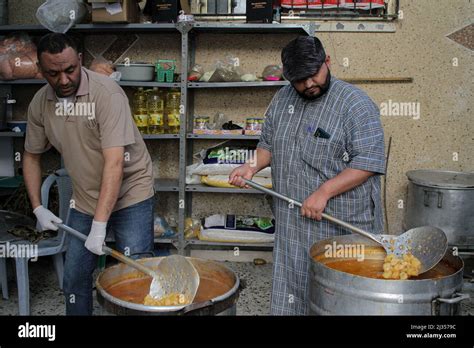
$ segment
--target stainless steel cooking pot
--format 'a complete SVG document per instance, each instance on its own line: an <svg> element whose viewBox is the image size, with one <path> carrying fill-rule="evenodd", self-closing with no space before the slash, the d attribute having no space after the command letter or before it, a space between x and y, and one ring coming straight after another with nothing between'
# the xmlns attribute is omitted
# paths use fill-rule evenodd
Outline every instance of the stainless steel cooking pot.
<svg viewBox="0 0 474 348"><path fill-rule="evenodd" d="M415 170L407 172L407 176L409 180L407 201L403 225L404 229L410 229L416 227L429 225L442 229L445 233L448 239L449 245L463 246L474 245L474 173L467 173L447 171L431 170Z"/></svg>
<svg viewBox="0 0 474 348"><path fill-rule="evenodd" d="M434 279L406 280L391 280L371 278L348 273L329 267L325 264L330 259L327 255L328 245L340 245L353 247L362 246L371 251L366 257L384 259L385 251L375 243L361 236L355 235L347 235L324 240L314 244L310 250L310 283L309 287L310 307L310 313L320 315L451 315L458 314L460 310L460 302L470 296L460 293L463 281L463 261L448 250L442 261L448 265L452 272L442 277Z"/></svg>
<svg viewBox="0 0 474 348"><path fill-rule="evenodd" d="M124 264L118 264L108 268L101 272L97 279L96 284L98 302L110 313L120 315L236 315L236 304L241 288L238 276L227 267L217 262L195 258L186 258L193 264L200 276L200 285L194 303L186 306L149 306L143 304L143 298L148 294L150 278ZM154 269L161 258L145 258L137 261L148 267Z"/></svg>

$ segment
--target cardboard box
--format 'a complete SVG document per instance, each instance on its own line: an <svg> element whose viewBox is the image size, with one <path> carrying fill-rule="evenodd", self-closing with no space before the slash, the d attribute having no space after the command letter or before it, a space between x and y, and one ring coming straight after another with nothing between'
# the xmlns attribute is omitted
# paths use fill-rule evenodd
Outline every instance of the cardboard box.
<svg viewBox="0 0 474 348"><path fill-rule="evenodd" d="M140 11L136 0L87 0L93 7L92 12L92 23L135 23L139 22L139 13ZM105 6L109 7L109 11L105 7ZM108 12L112 10L113 14ZM98 5L101 8L97 8Z"/></svg>

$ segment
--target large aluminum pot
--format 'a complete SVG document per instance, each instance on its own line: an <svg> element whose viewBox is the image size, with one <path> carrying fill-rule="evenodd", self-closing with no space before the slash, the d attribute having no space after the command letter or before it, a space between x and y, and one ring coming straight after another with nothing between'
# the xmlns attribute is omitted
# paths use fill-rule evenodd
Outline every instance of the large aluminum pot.
<svg viewBox="0 0 474 348"><path fill-rule="evenodd" d="M189 261L193 263L200 276L200 285L194 303L186 306L149 306L142 304L143 298L148 294L151 278L125 264L118 264L108 268L101 272L97 279L96 284L98 302L110 313L120 315L236 315L236 304L241 287L238 276L231 270L222 264L212 261L187 257ZM161 257L141 259L137 261L151 268L155 269Z"/></svg>
<svg viewBox="0 0 474 348"><path fill-rule="evenodd" d="M460 302L470 296L460 293L463 281L463 262L459 257L455 257L448 251L442 261L447 263L453 273L437 279L409 280L389 280L364 277L348 273L328 267L324 264L334 258L327 257L328 245L344 245L344 248L364 246L366 258L383 259L386 254L380 246L364 237L356 235L347 235L324 240L314 244L310 250L310 283L309 287L310 313L320 315L449 315L460 314Z"/></svg>
<svg viewBox="0 0 474 348"><path fill-rule="evenodd" d="M474 245L474 173L466 173L445 171L425 170L416 170L407 172L407 176L409 180L408 189L408 195L403 226L407 230L416 227L430 225L441 229L446 233L449 245L463 246Z"/></svg>

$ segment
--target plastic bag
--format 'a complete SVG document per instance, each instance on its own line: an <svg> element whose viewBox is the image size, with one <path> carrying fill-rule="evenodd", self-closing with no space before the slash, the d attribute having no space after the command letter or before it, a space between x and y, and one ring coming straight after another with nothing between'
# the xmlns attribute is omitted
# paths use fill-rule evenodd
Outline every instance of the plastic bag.
<svg viewBox="0 0 474 348"><path fill-rule="evenodd" d="M241 76L241 80L244 82L251 82L258 81L258 77L257 79L256 75L252 74L245 74Z"/></svg>
<svg viewBox="0 0 474 348"><path fill-rule="evenodd" d="M237 82L241 81L242 73L239 66L240 66L239 59L238 57L229 56L223 61L217 61L215 65L216 68L209 80L209 82Z"/></svg>
<svg viewBox="0 0 474 348"><path fill-rule="evenodd" d="M187 167L187 174L192 175L229 175L232 171L240 166L240 164L228 164L224 163L218 164L205 164L201 163L197 163ZM271 178L271 167L266 167L260 171L255 174L255 176L260 177L264 177Z"/></svg>
<svg viewBox="0 0 474 348"><path fill-rule="evenodd" d="M165 219L159 216L155 216L154 221L154 236L157 237L167 238L172 236L176 233L175 232L169 225Z"/></svg>
<svg viewBox="0 0 474 348"><path fill-rule="evenodd" d="M210 79L213 75L215 71L214 69L213 71L209 71L204 73L199 80L201 82L209 82Z"/></svg>
<svg viewBox="0 0 474 348"><path fill-rule="evenodd" d="M100 58L95 58L92 62L89 69L92 71L108 76L112 75L115 71L115 67L111 61L109 61L102 57L98 57Z"/></svg>
<svg viewBox="0 0 474 348"><path fill-rule="evenodd" d="M185 221L185 226L184 235L186 239L188 239L197 238L201 229L201 223L198 219L186 218Z"/></svg>
<svg viewBox="0 0 474 348"><path fill-rule="evenodd" d="M281 80L282 76L283 70L281 65L270 65L266 66L262 74L263 80L268 81L277 81Z"/></svg>
<svg viewBox="0 0 474 348"><path fill-rule="evenodd" d="M205 184L212 187L229 188L239 188L235 186L230 184L229 183L229 175L208 175L206 176L201 176L201 183ZM264 177L253 177L253 181L260 185L270 189L272 188L272 179Z"/></svg>
<svg viewBox="0 0 474 348"><path fill-rule="evenodd" d="M196 64L191 70L188 77L188 81L197 81L204 75L204 71L203 67L198 64Z"/></svg>
<svg viewBox="0 0 474 348"><path fill-rule="evenodd" d="M42 25L52 32L62 33L66 33L73 25L82 21L87 13L88 9L82 0L48 0L37 8L36 17L40 23Z"/></svg>
<svg viewBox="0 0 474 348"><path fill-rule="evenodd" d="M37 53L36 46L28 35L22 33L9 36L0 41L0 79L3 80L42 78L37 65Z"/></svg>
<svg viewBox="0 0 474 348"><path fill-rule="evenodd" d="M220 112L219 112L215 114L213 120L212 128L210 127L208 128L213 129L222 129L223 123L224 125L227 121L227 118L224 113Z"/></svg>

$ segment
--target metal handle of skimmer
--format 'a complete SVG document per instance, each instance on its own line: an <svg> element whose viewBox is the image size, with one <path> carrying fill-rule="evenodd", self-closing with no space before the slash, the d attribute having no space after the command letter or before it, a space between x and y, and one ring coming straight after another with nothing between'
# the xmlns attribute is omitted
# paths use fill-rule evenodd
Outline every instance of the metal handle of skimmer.
<svg viewBox="0 0 474 348"><path fill-rule="evenodd" d="M366 237L380 244L380 242L374 235L359 228L336 218L329 215L325 213L322 213L322 217L325 219ZM293 204L299 207L302 207L302 203L294 200L282 194L278 193L259 184L253 181L242 178L245 183L253 188L268 194L272 196L283 200L291 204Z"/></svg>
<svg viewBox="0 0 474 348"><path fill-rule="evenodd" d="M152 270L148 268L128 257L119 252L104 245L101 250L106 254L109 255L122 262L148 275L152 277L156 277L156 275ZM67 232L71 234L77 238L85 242L87 240L87 236L68 226L63 224L57 224L58 227Z"/></svg>

